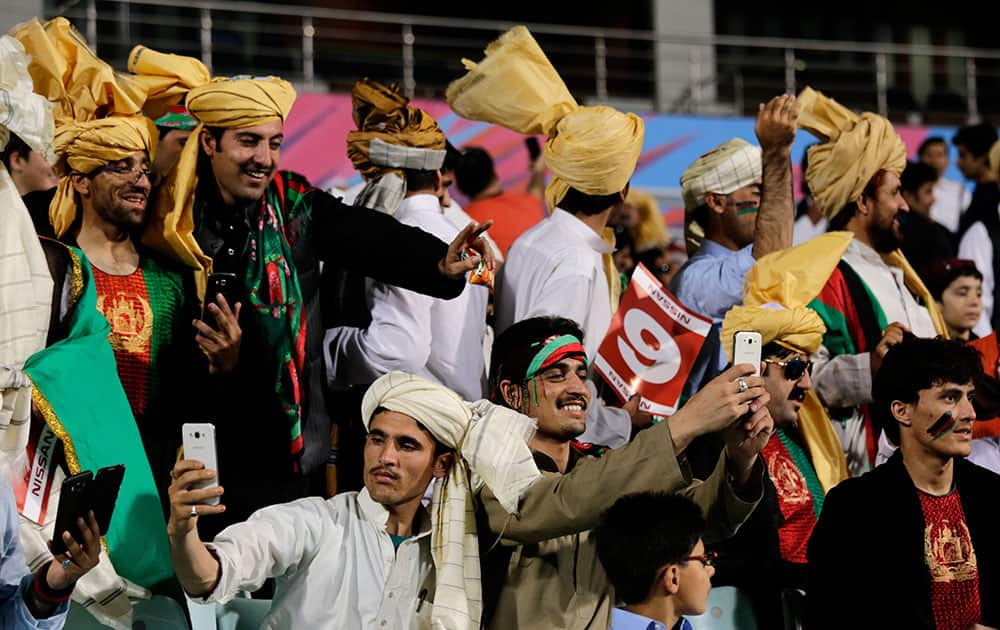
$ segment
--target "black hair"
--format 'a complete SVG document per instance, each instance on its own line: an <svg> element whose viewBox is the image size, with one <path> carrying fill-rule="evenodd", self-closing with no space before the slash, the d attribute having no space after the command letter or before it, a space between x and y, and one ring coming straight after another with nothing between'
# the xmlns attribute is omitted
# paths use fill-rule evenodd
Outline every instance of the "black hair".
<svg viewBox="0 0 1000 630"><path fill-rule="evenodd" d="M983 374L980 354L974 347L967 345L960 340L952 340L921 338L906 333L903 341L893 346L883 359L872 385L873 410L880 420L887 438L894 444L900 445L900 428L891 411L891 403L896 400L912 405L918 401L920 392L945 383L968 384L977 382Z"/></svg>
<svg viewBox="0 0 1000 630"><path fill-rule="evenodd" d="M446 150L445 159L441 168L442 171L457 171L458 168L463 158L462 152L455 147L450 142L446 140L445 152Z"/></svg>
<svg viewBox="0 0 1000 630"><path fill-rule="evenodd" d="M620 192L603 195L589 195L571 187L564 196L557 204L559 208L571 213L587 216L597 215L622 201Z"/></svg>
<svg viewBox="0 0 1000 630"><path fill-rule="evenodd" d="M493 401L499 404L507 405L499 391L499 385L502 381L507 380L517 383L523 382L525 373L534 356L540 348L532 345L553 336L572 335L583 341L583 331L577 323L566 318L550 316L528 318L513 324L495 339L492 350L490 372L490 390Z"/></svg>
<svg viewBox="0 0 1000 630"><path fill-rule="evenodd" d="M459 190L470 199L479 194L489 186L496 177L494 163L490 155L485 149L478 147L468 147L462 153L461 159L455 169L455 182Z"/></svg>
<svg viewBox="0 0 1000 630"><path fill-rule="evenodd" d="M660 571L667 565L686 563L704 532L706 523L700 508L687 497L665 493L649 492L627 495L620 498L603 515L590 535L595 539L597 554L615 590L616 596L627 604L636 604L647 598Z"/></svg>
<svg viewBox="0 0 1000 630"><path fill-rule="evenodd" d="M906 166L900 177L901 185L902 190L915 194L923 184L936 182L938 178L937 170L931 166L921 162L915 162L909 161Z"/></svg>
<svg viewBox="0 0 1000 630"><path fill-rule="evenodd" d="M613 227L615 235L615 245L616 251L627 248L631 248L635 253L635 242L629 230L623 225L617 225Z"/></svg>
<svg viewBox="0 0 1000 630"><path fill-rule="evenodd" d="M839 213L829 220L827 231L840 231L845 230L848 223L855 216L857 209L857 204L855 199L850 199ZM865 186L862 192L863 197L874 200L877 196L877 191L887 171L880 169L873 175Z"/></svg>
<svg viewBox="0 0 1000 630"><path fill-rule="evenodd" d="M963 146L972 154L976 157L979 157L987 154L992 146L998 139L997 130L991 125L982 121L982 123L961 127L952 138L952 144L956 146Z"/></svg>
<svg viewBox="0 0 1000 630"><path fill-rule="evenodd" d="M983 276L972 261L967 261L969 263L955 266L948 265L941 274L933 274L925 273L924 277L928 290L935 301L940 302L944 291L957 279L961 277L972 277L982 282ZM933 265L933 260L928 266Z"/></svg>
<svg viewBox="0 0 1000 630"><path fill-rule="evenodd" d="M407 191L414 191L434 189L438 183L438 171L404 169L405 178Z"/></svg>
<svg viewBox="0 0 1000 630"><path fill-rule="evenodd" d="M920 144L917 153L918 157L922 159L926 150L932 145L936 144L940 144L944 145L947 151L947 142L942 136L929 136Z"/></svg>
<svg viewBox="0 0 1000 630"><path fill-rule="evenodd" d="M9 172L11 169L11 159L13 154L18 153L24 159L28 158L32 150L28 144L22 139L14 133L10 132L9 140L0 155L0 159Z"/></svg>

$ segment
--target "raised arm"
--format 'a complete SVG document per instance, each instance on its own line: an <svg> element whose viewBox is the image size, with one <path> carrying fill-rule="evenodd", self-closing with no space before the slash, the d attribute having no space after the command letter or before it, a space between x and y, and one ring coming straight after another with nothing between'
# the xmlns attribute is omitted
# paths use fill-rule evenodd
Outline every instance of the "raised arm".
<svg viewBox="0 0 1000 630"><path fill-rule="evenodd" d="M762 151L762 199L757 218L753 249L754 258L759 259L769 253L790 247L792 243L794 216L794 203L790 154L794 138L799 108L795 95L782 95L773 98L766 104L760 104L755 129Z"/></svg>
<svg viewBox="0 0 1000 630"><path fill-rule="evenodd" d="M460 294L465 284L465 273L475 267L476 257L461 258L471 246L487 256L488 264L493 264L491 251L480 235L490 224L470 224L450 245L420 229L403 224L387 214L366 208L349 205L323 191L310 191L312 207L312 238L319 257L327 263L362 274L385 283L440 298L449 299Z"/></svg>

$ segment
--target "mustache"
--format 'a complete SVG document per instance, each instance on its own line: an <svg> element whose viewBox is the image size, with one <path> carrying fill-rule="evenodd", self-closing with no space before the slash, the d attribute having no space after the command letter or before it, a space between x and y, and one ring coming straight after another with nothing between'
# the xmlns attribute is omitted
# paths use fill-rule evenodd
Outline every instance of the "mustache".
<svg viewBox="0 0 1000 630"><path fill-rule="evenodd" d="M369 470L369 474L373 475L378 474L384 474L388 476L394 480L398 480L400 477L398 474L382 466L379 466Z"/></svg>
<svg viewBox="0 0 1000 630"><path fill-rule="evenodd" d="M803 402L805 398L807 390L803 388L796 385L792 389L788 396L788 400L799 402Z"/></svg>
<svg viewBox="0 0 1000 630"><path fill-rule="evenodd" d="M569 395L561 399L557 400L557 406L561 407L567 405L577 403L583 406L585 410L589 406L587 400L581 395L572 394L574 395Z"/></svg>

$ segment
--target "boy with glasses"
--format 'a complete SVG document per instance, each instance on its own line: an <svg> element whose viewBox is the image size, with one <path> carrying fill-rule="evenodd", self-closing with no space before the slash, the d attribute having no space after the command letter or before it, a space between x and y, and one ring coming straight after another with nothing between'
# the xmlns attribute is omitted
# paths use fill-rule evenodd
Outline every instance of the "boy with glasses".
<svg viewBox="0 0 1000 630"><path fill-rule="evenodd" d="M698 615L705 612L714 572L715 552L706 552L702 537L707 525L700 509L689 498L665 493L638 493L622 497L606 512L593 532L598 556L614 588L617 599L624 602L624 606L612 610L610 630L689 630L692 626L682 615Z"/></svg>

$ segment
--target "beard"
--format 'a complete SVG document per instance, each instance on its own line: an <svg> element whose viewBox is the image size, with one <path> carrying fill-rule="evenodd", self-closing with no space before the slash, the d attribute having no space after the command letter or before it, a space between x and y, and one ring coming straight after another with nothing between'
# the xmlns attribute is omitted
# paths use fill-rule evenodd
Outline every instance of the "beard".
<svg viewBox="0 0 1000 630"><path fill-rule="evenodd" d="M887 225L874 228L871 238L873 249L880 253L885 254L900 248L903 242L902 229L902 224L905 219L902 213L897 213L890 221ZM900 227L896 228L896 220L898 220Z"/></svg>

